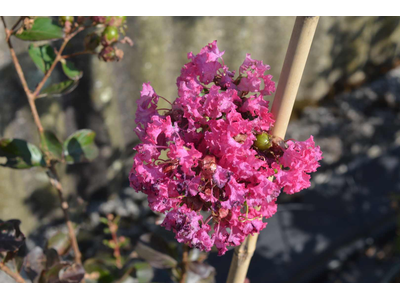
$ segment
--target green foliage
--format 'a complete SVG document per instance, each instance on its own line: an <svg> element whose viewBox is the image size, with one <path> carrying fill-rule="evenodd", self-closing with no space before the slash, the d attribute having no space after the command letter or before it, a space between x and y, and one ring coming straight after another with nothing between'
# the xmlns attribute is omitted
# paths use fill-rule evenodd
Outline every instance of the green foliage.
<svg viewBox="0 0 400 300"><path fill-rule="evenodd" d="M53 48L48 44L40 46L35 46L34 44L30 44L28 51L29 55L37 67L44 73L46 73L50 68L56 57L56 55Z"/></svg>
<svg viewBox="0 0 400 300"><path fill-rule="evenodd" d="M40 97L40 98L49 96L56 97L60 97L71 92L76 88L78 84L78 80L67 80L62 82L50 85L50 86L42 90Z"/></svg>
<svg viewBox="0 0 400 300"><path fill-rule="evenodd" d="M60 26L50 18L44 17L39 17L34 20L33 26L29 29L25 29L22 33L15 34L15 37L25 41L36 41L49 40L60 39L64 37L64 32L62 27Z"/></svg>
<svg viewBox="0 0 400 300"><path fill-rule="evenodd" d="M6 157L7 159L6 164L0 164L2 166L8 167L16 169L24 169L39 166L45 167L46 165L45 161L44 161L42 152L36 146L25 141L20 139L9 139L5 138L0 140L0 157Z"/></svg>
<svg viewBox="0 0 400 300"><path fill-rule="evenodd" d="M64 72L64 73L69 79L74 80L78 80L82 77L83 73L82 71L78 70L72 62L64 60L63 62L62 60L62 68Z"/></svg>
<svg viewBox="0 0 400 300"><path fill-rule="evenodd" d="M59 160L63 159L62 158L62 152L63 148L62 144L55 134L52 132L47 130L44 132L44 136L47 148L49 151L52 159ZM45 148L45 145L42 145L42 148Z"/></svg>
<svg viewBox="0 0 400 300"><path fill-rule="evenodd" d="M71 246L71 241L69 237L66 233L60 231L48 239L46 246L47 249L52 249L56 250L59 255L63 255L68 252Z"/></svg>
<svg viewBox="0 0 400 300"><path fill-rule="evenodd" d="M97 258L93 258L87 259L84 263L84 268L86 272L89 276L88 277L89 282L93 282L106 283L113 282L116 278L114 274L116 270L115 266L114 266L113 262L111 263L104 259L95 257Z"/></svg>
<svg viewBox="0 0 400 300"><path fill-rule="evenodd" d="M39 282L46 283L77 283L81 282L84 277L85 273L84 269L81 265L73 263L67 262L59 262L54 265L50 268L47 269L43 272Z"/></svg>
<svg viewBox="0 0 400 300"><path fill-rule="evenodd" d="M83 129L77 131L71 135L66 140L63 145L63 149L64 157L67 163L71 164L84 162L88 162L96 158L98 154L98 149L94 142L95 136L96 135L94 131L87 129Z"/></svg>

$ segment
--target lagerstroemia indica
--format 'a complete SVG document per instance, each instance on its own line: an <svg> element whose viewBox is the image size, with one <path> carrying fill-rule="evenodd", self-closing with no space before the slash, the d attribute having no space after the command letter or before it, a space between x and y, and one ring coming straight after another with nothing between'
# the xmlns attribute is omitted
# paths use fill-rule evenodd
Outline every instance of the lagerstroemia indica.
<svg viewBox="0 0 400 300"><path fill-rule="evenodd" d="M270 67L254 59L248 54L240 67L238 76L225 65L222 59L223 54L215 41L205 46L198 55L188 54L189 62L181 69L181 75L177 78L178 96L169 110L158 110L157 105L161 98L148 83L144 83L140 98L137 102L136 132L142 143L133 149L137 151L129 178L131 187L148 195L149 206L152 210L166 215L162 225L175 233L178 241L208 252L214 245L222 256L227 250L227 246L239 246L247 235L260 232L267 224L263 220L272 216L277 210L276 200L281 191L292 194L310 186L310 173L316 171L322 158L322 151L315 144L312 136L306 141L283 141L269 133L275 122L264 97L272 94L276 88L271 75L265 75Z"/></svg>

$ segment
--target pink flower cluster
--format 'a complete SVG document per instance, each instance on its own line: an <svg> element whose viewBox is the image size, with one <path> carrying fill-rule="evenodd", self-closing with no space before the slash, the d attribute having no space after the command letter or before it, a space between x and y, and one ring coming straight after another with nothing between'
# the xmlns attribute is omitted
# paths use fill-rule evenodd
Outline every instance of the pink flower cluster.
<svg viewBox="0 0 400 300"><path fill-rule="evenodd" d="M136 114L136 132L142 143L135 147L136 153L129 179L133 188L148 195L149 206L154 211L166 214L162 226L174 232L178 241L208 252L214 245L222 256L227 250L227 246L236 246L242 243L246 236L260 232L266 225L263 219L271 217L277 210L276 200L281 191L292 194L310 186L310 173L316 171L323 153L315 146L312 135L306 142L291 141L285 142L269 134L274 122L264 96L271 95L276 89L271 75L265 75L271 67L251 58L249 53L240 67L238 77L224 65L221 52L215 41L204 47L198 55L188 54L189 62L182 69L177 81L179 96L172 105L171 109L163 110L157 109L161 98L148 83L144 83ZM255 147L255 142L260 135L269 137L269 145L265 147Z"/></svg>

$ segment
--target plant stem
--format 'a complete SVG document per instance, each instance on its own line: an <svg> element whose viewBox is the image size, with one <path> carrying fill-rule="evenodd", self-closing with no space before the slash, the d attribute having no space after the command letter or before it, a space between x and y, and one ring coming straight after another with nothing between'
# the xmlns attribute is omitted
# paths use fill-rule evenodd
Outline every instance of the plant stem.
<svg viewBox="0 0 400 300"><path fill-rule="evenodd" d="M24 17L20 16L22 17L19 17L19 18L12 28L11 31L14 32L17 27L22 20L24 20Z"/></svg>
<svg viewBox="0 0 400 300"><path fill-rule="evenodd" d="M0 262L0 270L1 270L14 279L16 282L21 283L25 283L25 281L18 272L14 272L9 268L2 262Z"/></svg>
<svg viewBox="0 0 400 300"><path fill-rule="evenodd" d="M113 217L111 214L107 216L108 224L112 237L112 239L114 243L115 249L114 247L114 252L113 254L116 260L116 264L117 268L121 269L122 267L121 256L119 244L119 240L117 234L118 227L115 223L111 222L113 221Z"/></svg>
<svg viewBox="0 0 400 300"><path fill-rule="evenodd" d="M275 119L275 123L271 133L273 135L284 139L301 79L318 22L319 17L297 17L296 19L281 73L277 90L274 99L271 111ZM248 268L256 246L258 234L248 236L242 244L235 249L227 281L232 283L242 283L245 281Z"/></svg>
<svg viewBox="0 0 400 300"><path fill-rule="evenodd" d="M182 270L182 275L180 281L180 283L186 283L187 278L187 274L189 265L189 246L185 244L183 246L182 262L181 266Z"/></svg>
<svg viewBox="0 0 400 300"><path fill-rule="evenodd" d="M62 56L63 59L67 59L73 57L86 54L96 54L96 52L88 50L83 50L85 51L76 52L71 54L67 54Z"/></svg>
<svg viewBox="0 0 400 300"><path fill-rule="evenodd" d="M7 28L6 23L4 17L1 17L5 30L6 35L6 39L12 59L13 63L15 67L20 80L23 86L25 92L27 96L31 94L31 93L27 84L24 74L20 65L14 49L11 43L10 38L12 31L11 31Z"/></svg>
<svg viewBox="0 0 400 300"><path fill-rule="evenodd" d="M70 220L68 209L68 204L63 196L62 187L55 169L53 165L50 161L50 154L47 145L42 124L35 103L36 98L57 64L62 58L62 52L69 41L72 38L78 33L84 29L84 27L80 27L70 34L66 36L51 66L41 81L36 88L34 92L31 92L29 88L22 69L10 39L13 32L13 30L8 30L4 17L1 17L4 27L6 35L6 39L12 59L14 65L26 95L34 120L36 126L38 130L41 142L41 147L43 151L47 167L49 171L47 174L51 183L57 190L59 197L61 207L63 211L71 242L75 255L75 262L81 264L81 257L74 229ZM13 26L16 27L21 19Z"/></svg>
<svg viewBox="0 0 400 300"><path fill-rule="evenodd" d="M61 203L61 208L63 211L65 221L68 229L68 233L70 238L73 250L75 255L74 259L77 264L81 264L81 255L72 223L70 220L68 209L69 207L68 203L63 195L63 189L61 184L59 180L58 174L53 164L49 168L48 176L53 187L55 187L58 193L59 198Z"/></svg>

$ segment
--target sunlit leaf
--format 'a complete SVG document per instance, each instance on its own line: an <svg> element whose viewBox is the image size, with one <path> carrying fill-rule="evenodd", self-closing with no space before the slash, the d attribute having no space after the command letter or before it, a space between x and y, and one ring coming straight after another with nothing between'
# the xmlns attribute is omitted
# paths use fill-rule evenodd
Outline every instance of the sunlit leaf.
<svg viewBox="0 0 400 300"><path fill-rule="evenodd" d="M22 169L29 168L37 166L45 166L46 164L43 158L42 152L36 146L25 141L20 139L9 139L5 138L0 140L0 157L6 157L7 159L6 164L0 164L2 166L18 169Z"/></svg>
<svg viewBox="0 0 400 300"><path fill-rule="evenodd" d="M63 145L64 157L67 163L72 164L84 162L88 162L96 158L98 154L98 149L94 142L95 136L96 135L94 131L87 129L82 129L74 133L67 138Z"/></svg>
<svg viewBox="0 0 400 300"><path fill-rule="evenodd" d="M46 246L47 250L52 248L56 250L59 255L63 255L69 250L71 246L71 242L69 237L67 233L59 232L57 233L48 239Z"/></svg>
<svg viewBox="0 0 400 300"><path fill-rule="evenodd" d="M83 73L82 71L78 70L72 62L64 60L63 62L62 60L62 68L63 70L65 75L69 78L73 80L78 80L82 77Z"/></svg>
<svg viewBox="0 0 400 300"><path fill-rule="evenodd" d="M36 41L47 40L60 39L64 37L64 32L62 27L58 25L56 21L52 20L51 18L43 17L39 17L34 20L33 26L29 29L25 29L22 33L16 33L14 36L22 40L29 41Z"/></svg>

